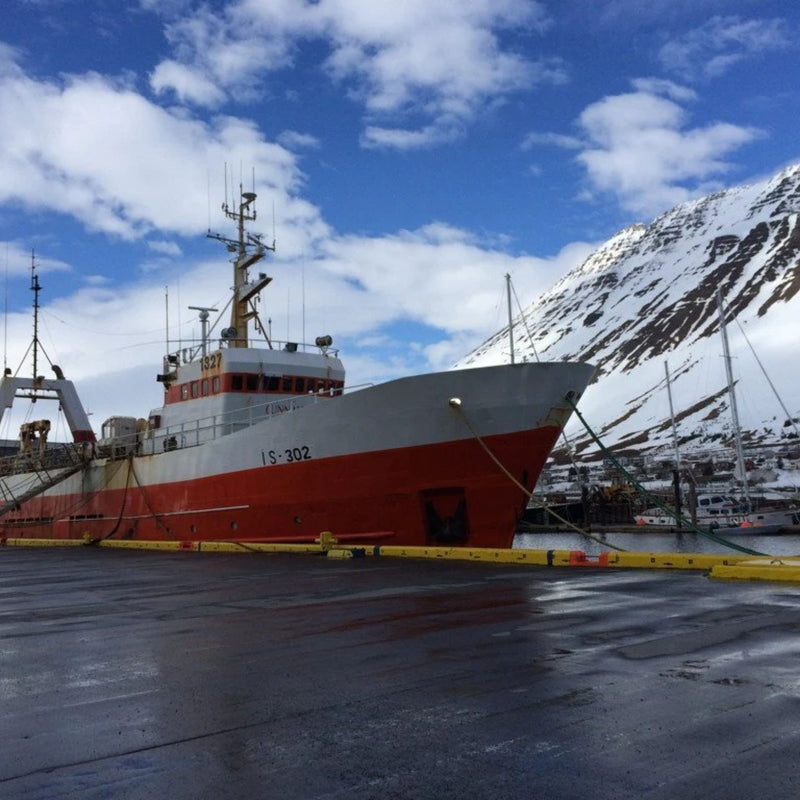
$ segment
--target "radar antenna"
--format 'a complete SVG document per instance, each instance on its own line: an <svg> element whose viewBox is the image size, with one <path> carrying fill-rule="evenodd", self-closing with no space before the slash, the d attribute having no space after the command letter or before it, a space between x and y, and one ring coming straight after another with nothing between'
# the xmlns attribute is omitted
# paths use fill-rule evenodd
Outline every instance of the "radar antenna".
<svg viewBox="0 0 800 800"><path fill-rule="evenodd" d="M222 206L222 210L226 217L237 222L238 237L234 239L209 231L206 235L224 243L229 252L236 254L233 260L234 268L233 301L231 305L231 321L225 338L229 347L245 348L249 346L248 337L248 322L255 318L257 327L262 330L254 303L261 291L272 279L261 272L253 282L249 278L249 268L265 257L267 251L275 251L275 241L271 246L263 243L263 235L250 233L245 230L245 223L255 221L257 217L255 206L256 195L255 191L244 191L241 182L239 188L241 200L237 208L229 205L227 198L227 176L226 179L226 199Z"/></svg>
<svg viewBox="0 0 800 800"><path fill-rule="evenodd" d="M200 312L199 317L201 325L201 355L206 357L207 353L209 329L208 322L210 312L218 312L218 308L212 307L188 306L189 310L196 310Z"/></svg>

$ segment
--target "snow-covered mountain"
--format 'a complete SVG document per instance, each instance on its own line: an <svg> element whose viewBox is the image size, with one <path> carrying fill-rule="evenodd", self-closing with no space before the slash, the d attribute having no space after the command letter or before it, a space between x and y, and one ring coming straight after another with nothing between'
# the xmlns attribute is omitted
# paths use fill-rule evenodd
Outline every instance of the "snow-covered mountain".
<svg viewBox="0 0 800 800"><path fill-rule="evenodd" d="M779 442L797 438L797 427L782 409L784 405L792 417L800 417L800 163L764 181L723 191L675 207L648 225L636 224L617 233L513 321L516 360L586 360L598 366L597 377L580 402L582 413L607 446L641 450L670 446L672 434L665 368L667 362L679 438L686 450L728 443L732 430L716 295L719 286L724 302L741 425L746 441ZM501 363L510 360L507 326L460 361L459 367ZM568 429L578 452L593 450L583 427L573 419Z"/></svg>

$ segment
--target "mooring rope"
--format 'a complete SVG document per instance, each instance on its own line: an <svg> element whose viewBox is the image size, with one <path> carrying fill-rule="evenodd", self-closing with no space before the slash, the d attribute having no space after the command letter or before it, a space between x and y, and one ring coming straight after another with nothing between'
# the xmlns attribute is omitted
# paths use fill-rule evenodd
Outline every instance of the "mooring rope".
<svg viewBox="0 0 800 800"><path fill-rule="evenodd" d="M556 512L542 500L537 497L520 482L516 479L491 450L470 422L460 403L455 403L451 401L450 406L460 413L461 418L476 440L492 460L508 479L522 491L531 502L535 503L537 507L542 508L565 525L585 537L599 544L604 547L608 547L621 552L626 552L625 548L610 543L582 529Z"/></svg>
<svg viewBox="0 0 800 800"><path fill-rule="evenodd" d="M127 501L128 492L130 484L131 474L133 469L132 460L132 456L129 456L127 460L128 464L128 468L121 506L116 522L112 529L107 533L100 537L99 541L105 541L114 535L118 530L123 517L124 512ZM110 482L110 479L106 485L107 487ZM116 470L118 472L121 467Z"/></svg>
<svg viewBox="0 0 800 800"><path fill-rule="evenodd" d="M143 486L137 475L134 465L134 456L131 456L131 471L141 494L143 500L146 506L156 523L166 534L174 539L179 537L162 521L152 507L146 494Z"/></svg>

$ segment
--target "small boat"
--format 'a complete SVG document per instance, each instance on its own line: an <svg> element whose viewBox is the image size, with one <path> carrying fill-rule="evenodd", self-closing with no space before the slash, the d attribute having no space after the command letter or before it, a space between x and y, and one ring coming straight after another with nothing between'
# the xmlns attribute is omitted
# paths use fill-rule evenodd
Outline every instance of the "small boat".
<svg viewBox="0 0 800 800"><path fill-rule="evenodd" d="M215 336L208 317L214 309L198 306L202 338L166 355L157 378L164 388L164 404L141 418L115 416L105 421L98 441L73 385L56 366L54 380L37 375L35 332L33 378L5 375L0 382L0 412L4 413L17 398L57 400L64 413L74 441L55 445L49 441L50 421L38 420L21 431L18 452L0 459L0 537L263 542L312 542L327 531L341 541L412 545L511 547L518 519L551 449L594 372L592 365L576 362L513 364L419 375L361 388L347 386L344 367L329 335L318 336L313 344L274 341L260 321L257 300L272 278L249 272L271 248L245 228L255 217L255 192L241 192L240 203L222 210L238 226L235 239L213 234L234 255L230 321Z"/></svg>
<svg viewBox="0 0 800 800"><path fill-rule="evenodd" d="M698 526L706 528L730 527L741 524L746 519L746 510L736 497L718 494L698 495L696 519ZM675 517L667 514L660 508L650 508L633 517L637 525L662 526L675 526L676 522Z"/></svg>
<svg viewBox="0 0 800 800"><path fill-rule="evenodd" d="M775 533L790 525L797 525L800 520L796 509L774 509L749 512L747 503L732 495L716 494L702 494L697 496L696 517L696 524L700 527L719 533L743 533L760 534ZM676 527L676 519L659 508L650 508L634 516L634 521L639 525L662 527Z"/></svg>

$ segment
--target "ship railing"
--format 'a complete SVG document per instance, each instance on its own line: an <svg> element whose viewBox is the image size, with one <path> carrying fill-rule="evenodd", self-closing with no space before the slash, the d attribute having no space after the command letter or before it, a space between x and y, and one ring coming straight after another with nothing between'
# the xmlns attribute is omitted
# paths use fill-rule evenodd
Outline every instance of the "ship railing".
<svg viewBox="0 0 800 800"><path fill-rule="evenodd" d="M329 392L310 393L293 397L287 396L267 402L158 428L153 428L141 433L115 438L113 443L100 443L99 456L112 459L124 458L132 453L148 455L194 447L251 427L256 424L271 420L318 402L330 402L333 396L343 394L338 389L333 395ZM348 392L365 388L371 384L348 387Z"/></svg>
<svg viewBox="0 0 800 800"><path fill-rule="evenodd" d="M324 399L320 395L310 394L297 397L283 399L237 409L220 414L183 422L153 431L153 439L156 445L152 452L168 451L194 447L251 427L256 424L293 412L299 408Z"/></svg>
<svg viewBox="0 0 800 800"><path fill-rule="evenodd" d="M165 364L174 366L191 363L209 352L245 345L258 348L262 346L262 342L256 342L251 338L246 339L230 338L220 338L216 340L209 339L205 344L201 340L193 339L185 341L183 347L169 353L165 356ZM339 350L330 346L322 346L316 343L299 342L293 341L272 340L263 343L271 350L284 350L288 352L323 350L334 357L338 356Z"/></svg>

